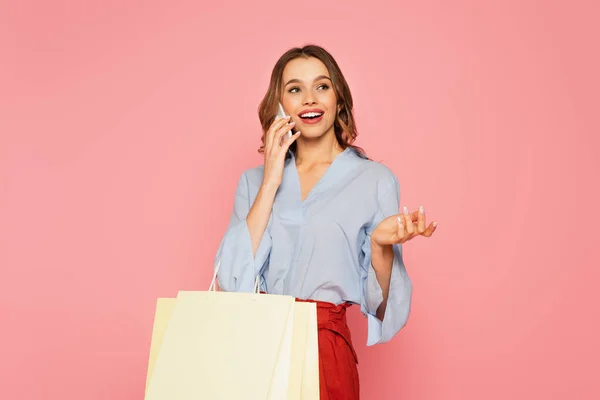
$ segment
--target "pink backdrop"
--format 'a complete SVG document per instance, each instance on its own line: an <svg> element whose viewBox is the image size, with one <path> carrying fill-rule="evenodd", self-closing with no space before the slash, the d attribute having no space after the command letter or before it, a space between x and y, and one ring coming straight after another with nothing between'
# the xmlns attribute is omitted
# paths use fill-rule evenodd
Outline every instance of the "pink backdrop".
<svg viewBox="0 0 600 400"><path fill-rule="evenodd" d="M365 399L597 399L599 346L598 312L599 256L597 241L599 157L598 91L598 8L593 2L477 1L320 3L119 1L91 5L76 1L10 1L0 5L0 307L0 397L4 399L142 399L155 301L158 296L174 296L178 289L206 289L213 257L231 210L235 185L242 170L260 163L257 105L266 88L272 64L287 48L313 41L329 49L338 60L353 90L360 136L358 144L398 173L402 188L402 203L413 209L423 204L428 215L440 224L434 239L418 239L405 246L405 261L415 287L412 314L406 328L390 344L366 348L366 322L355 308L351 317Z"/></svg>

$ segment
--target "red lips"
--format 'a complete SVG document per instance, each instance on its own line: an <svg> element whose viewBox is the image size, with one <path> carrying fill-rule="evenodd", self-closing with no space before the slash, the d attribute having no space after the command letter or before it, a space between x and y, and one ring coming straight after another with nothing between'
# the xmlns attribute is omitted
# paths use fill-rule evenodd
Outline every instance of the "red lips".
<svg viewBox="0 0 600 400"><path fill-rule="evenodd" d="M324 111L320 109L313 108L311 109L307 109L298 114L298 116L301 120L302 123L307 124L315 124L321 121L323 117L324 113ZM303 117L301 116L311 112L313 113L317 113L321 114L320 116L316 117Z"/></svg>
<svg viewBox="0 0 600 400"><path fill-rule="evenodd" d="M309 109L303 110L300 114L299 112L298 117L302 117L300 116L311 112L323 114L324 112L324 111L320 109L312 108L313 109Z"/></svg>

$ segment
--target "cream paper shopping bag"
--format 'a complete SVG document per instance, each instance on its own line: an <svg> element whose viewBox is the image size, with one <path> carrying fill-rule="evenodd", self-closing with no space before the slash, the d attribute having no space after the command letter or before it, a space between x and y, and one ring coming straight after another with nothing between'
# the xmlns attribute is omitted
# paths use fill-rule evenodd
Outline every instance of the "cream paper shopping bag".
<svg viewBox="0 0 600 400"><path fill-rule="evenodd" d="M304 361L302 377L301 393L300 400L320 400L319 363L318 337L317 314L316 303L304 303L312 306L307 308L308 312L307 319L307 330ZM297 308L302 303L296 303Z"/></svg>
<svg viewBox="0 0 600 400"><path fill-rule="evenodd" d="M298 303L288 296L258 295L259 279L255 280L255 293L215 293L218 264L208 292L180 292L177 298L161 298L157 300L146 382L146 399L217 399L226 398L300 400L319 400L318 342L316 307L314 303Z"/></svg>
<svg viewBox="0 0 600 400"><path fill-rule="evenodd" d="M196 292L181 291L178 295L151 372L146 394L146 400L245 399L278 399L285 400L287 396L292 344L295 298L288 296L265 295L252 293Z"/></svg>
<svg viewBox="0 0 600 400"><path fill-rule="evenodd" d="M294 327L292 337L292 346L287 400L319 400L318 344L316 307L315 303L294 303ZM148 387L156 360L174 307L176 303L176 298L158 298L156 307L147 372L146 385L146 392Z"/></svg>
<svg viewBox="0 0 600 400"><path fill-rule="evenodd" d="M297 302L294 306L294 327L292 339L292 352L287 400L316 400L320 399L319 384L318 343L316 305L313 303Z"/></svg>
<svg viewBox="0 0 600 400"><path fill-rule="evenodd" d="M147 391L157 357L159 353L166 330L174 307L176 303L176 298L159 298L156 303L156 307L153 327L151 339L151 343L148 364L146 382L146 391Z"/></svg>

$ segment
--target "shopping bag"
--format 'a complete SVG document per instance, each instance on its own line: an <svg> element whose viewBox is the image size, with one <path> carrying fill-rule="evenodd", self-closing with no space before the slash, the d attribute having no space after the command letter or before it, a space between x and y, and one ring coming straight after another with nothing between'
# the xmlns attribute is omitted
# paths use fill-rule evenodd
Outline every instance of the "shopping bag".
<svg viewBox="0 0 600 400"><path fill-rule="evenodd" d="M175 299L163 298L157 301L147 373L146 400L236 399L318 400L319 396L318 367L318 348L316 324L316 306L312 303L297 303L293 297L267 294L215 292L214 277L208 292L180 291Z"/></svg>
<svg viewBox="0 0 600 400"><path fill-rule="evenodd" d="M303 302L295 304L294 316L295 316L293 335L292 352L287 400L314 400L319 399L319 374L318 351L317 317L316 306L314 303L308 303Z"/></svg>
<svg viewBox="0 0 600 400"><path fill-rule="evenodd" d="M320 400L319 362L318 337L317 314L316 303L296 303L295 307L304 307L308 310L307 323L307 335L305 349L305 355L302 378L301 393L300 400Z"/></svg>
<svg viewBox="0 0 600 400"><path fill-rule="evenodd" d="M158 298L156 304L156 308L152 333L150 351L148 363L146 382L146 391L147 391L154 367L168 324L171 315L176 302L176 298Z"/></svg>

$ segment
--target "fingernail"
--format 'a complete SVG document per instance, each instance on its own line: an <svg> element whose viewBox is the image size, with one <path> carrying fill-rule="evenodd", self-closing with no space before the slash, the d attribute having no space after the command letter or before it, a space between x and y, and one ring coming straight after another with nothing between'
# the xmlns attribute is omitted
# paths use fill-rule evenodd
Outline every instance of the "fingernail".
<svg viewBox="0 0 600 400"><path fill-rule="evenodd" d="M435 222L433 222L433 226L436 227L437 227L437 221Z"/></svg>
<svg viewBox="0 0 600 400"><path fill-rule="evenodd" d="M403 223L401 217L397 217L397 219L398 223L402 225Z"/></svg>
<svg viewBox="0 0 600 400"><path fill-rule="evenodd" d="M405 215L409 215L408 209L405 205L403 209Z"/></svg>
<svg viewBox="0 0 600 400"><path fill-rule="evenodd" d="M290 119L292 117L288 115L289 116L284 117L287 119Z"/></svg>
<svg viewBox="0 0 600 400"><path fill-rule="evenodd" d="M420 213L424 214L424 208L425 207L421 206L419 208Z"/></svg>
<svg viewBox="0 0 600 400"><path fill-rule="evenodd" d="M295 123L296 122L292 121L287 124L289 125L295 125Z"/></svg>

